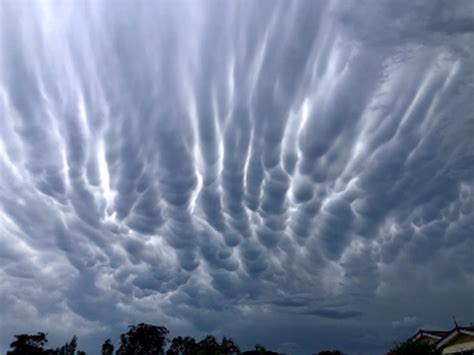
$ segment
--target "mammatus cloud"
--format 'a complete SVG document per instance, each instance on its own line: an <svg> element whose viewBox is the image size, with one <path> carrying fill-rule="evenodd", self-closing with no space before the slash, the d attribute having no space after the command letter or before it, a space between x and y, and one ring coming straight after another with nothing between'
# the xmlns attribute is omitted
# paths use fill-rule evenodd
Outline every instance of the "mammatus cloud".
<svg viewBox="0 0 474 355"><path fill-rule="evenodd" d="M174 332L214 332L234 335L242 344L265 343L272 347L303 353L334 346L355 352L376 353L390 346L408 324L447 327L453 314L466 322L474 318L471 296L474 292L474 200L473 9L471 1L448 2L325 2L126 2L37 3L10 1L1 4L0 107L1 280L0 285L2 350L14 333L41 330L67 337L75 332L92 352L101 340L139 320L165 324Z"/></svg>

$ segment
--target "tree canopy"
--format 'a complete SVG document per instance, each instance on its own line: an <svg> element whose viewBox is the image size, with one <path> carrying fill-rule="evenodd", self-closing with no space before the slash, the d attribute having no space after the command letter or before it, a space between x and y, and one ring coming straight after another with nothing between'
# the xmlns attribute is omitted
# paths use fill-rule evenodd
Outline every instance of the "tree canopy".
<svg viewBox="0 0 474 355"><path fill-rule="evenodd" d="M35 335L31 335L25 334L15 335L16 340L10 344L11 350L7 352L7 355L85 355L84 351L76 351L77 345L77 337L75 336L68 342L59 348L53 349L44 349L44 347L47 342L47 334L40 332Z"/></svg>
<svg viewBox="0 0 474 355"><path fill-rule="evenodd" d="M29 354L31 355L44 354L44 350L43 347L47 341L46 334L40 332L35 335L29 335L25 334L15 335L16 340L11 343L10 346L12 350L7 352L7 355L14 355Z"/></svg>
<svg viewBox="0 0 474 355"><path fill-rule="evenodd" d="M114 347L110 339L108 339L103 343L102 347L101 352L102 355L113 355L114 349Z"/></svg>
<svg viewBox="0 0 474 355"><path fill-rule="evenodd" d="M119 355L145 355L152 354L161 355L165 353L165 347L167 340L166 336L167 336L169 332L167 328L162 326L158 326L141 323L135 326L130 326L128 332L120 336L120 346L116 354Z"/></svg>
<svg viewBox="0 0 474 355"><path fill-rule="evenodd" d="M432 355L441 354L440 350L437 350L435 346L421 341L416 341L408 340L397 345L390 350L389 354L394 355Z"/></svg>
<svg viewBox="0 0 474 355"><path fill-rule="evenodd" d="M115 350L114 345L110 339L105 340L101 347L100 351L101 355L209 355L238 355L242 354L238 346L232 338L224 336L219 342L213 335L208 335L199 341L189 336L177 336L172 339L168 339L169 330L165 327L142 323L130 326L126 333L121 334L119 347ZM46 333L38 333L34 335L23 334L15 335L15 340L10 345L11 350L7 352L7 355L86 355L84 351L77 350L78 339L75 335L61 347L53 349L44 349L48 341ZM268 355L277 353L266 350L262 345L257 345L254 350L242 353L249 354Z"/></svg>

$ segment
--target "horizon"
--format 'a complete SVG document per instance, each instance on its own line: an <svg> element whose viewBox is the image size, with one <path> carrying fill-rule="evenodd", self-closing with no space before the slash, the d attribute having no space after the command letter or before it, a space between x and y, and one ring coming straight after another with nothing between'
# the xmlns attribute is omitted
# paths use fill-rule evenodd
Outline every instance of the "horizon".
<svg viewBox="0 0 474 355"><path fill-rule="evenodd" d="M257 348L257 346L261 347L267 351L276 353L287 354L291 354L291 347L289 353L284 352L282 349L271 349L264 344L257 342L251 345L241 346L235 338L228 334L224 334L219 337L215 337L212 333L204 334L197 338L184 334L173 334L162 324L153 324L155 325L140 323L142 324L130 325L126 328L128 329L139 326L151 326L164 327L166 330L164 350L171 348L172 341L179 337L185 338L189 337L198 343L209 336L213 337L219 344L225 339L231 340L239 348L242 353L250 351ZM474 329L474 322L463 325L459 325L454 317L452 328L438 329L413 329L409 336L405 336L405 338L394 340L390 347L391 348L396 345L411 339L420 332L442 332L448 334L457 329ZM37 331L27 335L45 334L47 339L44 345L44 349L58 349L74 337L77 341L77 351L82 351L80 339L75 335L71 335L70 337L59 342L50 342L48 338L49 332L41 332ZM360 355L364 352L354 352L340 349L337 344L333 344L333 346L324 348L314 349L310 353L325 352L331 351L335 352L339 351L346 355ZM115 336L104 339L101 343L96 345L94 350L98 350L103 343L110 342L116 351L122 343L119 339L127 332L124 328L122 335L115 334ZM440 335L438 342L443 339L447 335ZM91 351L90 344L89 345L89 351ZM383 353L388 352L388 348Z"/></svg>
<svg viewBox="0 0 474 355"><path fill-rule="evenodd" d="M454 321L468 326L474 319L474 105L474 6L472 1L287 1L170 1L94 0L61 2L4 0L0 4L0 304L0 352L6 351L14 334L48 331L54 344L62 344L76 334L81 348L92 355L104 339L122 334L130 323L163 324L174 334L230 336L247 349L259 342L270 349L296 355L335 348L353 354L378 355L419 328L444 329Z"/></svg>

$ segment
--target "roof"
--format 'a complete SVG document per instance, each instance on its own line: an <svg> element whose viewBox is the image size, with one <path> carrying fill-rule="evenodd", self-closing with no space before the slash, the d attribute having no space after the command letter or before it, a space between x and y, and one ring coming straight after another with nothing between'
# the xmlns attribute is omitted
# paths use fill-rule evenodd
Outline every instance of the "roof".
<svg viewBox="0 0 474 355"><path fill-rule="evenodd" d="M423 329L419 329L419 331L410 339L415 340L417 340L422 337L427 337L431 338L435 340L438 340L444 337L450 333L450 331L431 330Z"/></svg>
<svg viewBox="0 0 474 355"><path fill-rule="evenodd" d="M451 330L446 336L440 339L436 345L438 349L443 347L447 345L448 344L459 335L463 334L465 335L469 335L474 337L474 326L465 327L461 327L457 326Z"/></svg>
<svg viewBox="0 0 474 355"><path fill-rule="evenodd" d="M437 330L419 329L417 333L406 341L417 341L423 337L427 337L432 339L435 341L431 344L435 345L438 349L442 348L446 346L454 339L459 335L465 335L474 336L474 325L472 322L468 327L456 326L452 330L446 331ZM385 355L394 355L394 352L389 352Z"/></svg>
<svg viewBox="0 0 474 355"><path fill-rule="evenodd" d="M450 333L448 332L450 331L444 331L426 330L422 330L422 332L423 332L430 335L438 337L443 337Z"/></svg>

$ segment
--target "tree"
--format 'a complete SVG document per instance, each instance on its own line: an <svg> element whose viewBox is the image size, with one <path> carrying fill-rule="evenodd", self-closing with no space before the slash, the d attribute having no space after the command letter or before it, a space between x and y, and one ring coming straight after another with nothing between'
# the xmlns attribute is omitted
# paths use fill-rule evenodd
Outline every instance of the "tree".
<svg viewBox="0 0 474 355"><path fill-rule="evenodd" d="M255 347L255 351L258 353L263 353L267 352L266 348L262 345L260 344L256 344Z"/></svg>
<svg viewBox="0 0 474 355"><path fill-rule="evenodd" d="M215 337L211 335L207 335L205 338L198 343L198 351L197 353L201 355L218 355L219 353L219 347L220 347L215 338Z"/></svg>
<svg viewBox="0 0 474 355"><path fill-rule="evenodd" d="M271 351L268 350L263 346L259 344L256 344L254 350L247 351L243 352L243 355L278 355L278 353Z"/></svg>
<svg viewBox="0 0 474 355"><path fill-rule="evenodd" d="M197 352L198 348L198 346L195 339L193 337L185 336L183 339L183 355L189 355L194 354Z"/></svg>
<svg viewBox="0 0 474 355"><path fill-rule="evenodd" d="M56 354L59 355L75 355L77 344L77 338L76 336L72 336L74 337L68 342L60 348L56 350Z"/></svg>
<svg viewBox="0 0 474 355"><path fill-rule="evenodd" d="M224 336L221 342L220 347L220 354L225 355L236 355L240 354L240 350L239 348L234 342L231 338L227 338Z"/></svg>
<svg viewBox="0 0 474 355"><path fill-rule="evenodd" d="M166 337L169 333L168 329L162 326L158 326L141 323L135 326L129 326L129 331L125 334L123 334L119 337L121 342L120 347L117 351L116 355L143 355L154 354L159 355L164 354L164 349L167 339Z"/></svg>
<svg viewBox="0 0 474 355"><path fill-rule="evenodd" d="M184 339L180 336L173 338L171 342L170 348L167 350L166 355L184 355Z"/></svg>
<svg viewBox="0 0 474 355"><path fill-rule="evenodd" d="M102 347L101 352L102 355L113 355L114 349L114 347L110 339L108 339L103 343Z"/></svg>
<svg viewBox="0 0 474 355"><path fill-rule="evenodd" d="M320 355L343 355L345 354L341 351L337 350L331 350L333 351L325 350L327 351L322 351L317 354Z"/></svg>
<svg viewBox="0 0 474 355"><path fill-rule="evenodd" d="M187 355L196 354L198 350L198 347L194 338L188 336L184 337L179 336L172 339L170 347L166 354L169 355Z"/></svg>
<svg viewBox="0 0 474 355"><path fill-rule="evenodd" d="M397 345L388 352L393 355L428 355L441 354L440 350L437 350L435 346L421 341L416 341L408 340Z"/></svg>
<svg viewBox="0 0 474 355"><path fill-rule="evenodd" d="M43 354L44 352L43 346L47 342L46 333L39 332L35 335L31 335L25 334L15 335L16 340L11 343L9 347L13 349L7 352L7 355L22 355L26 354L31 355Z"/></svg>

